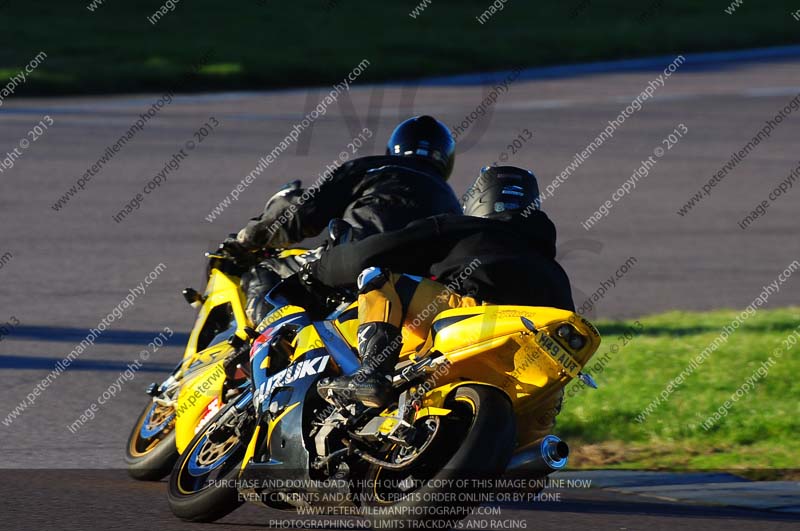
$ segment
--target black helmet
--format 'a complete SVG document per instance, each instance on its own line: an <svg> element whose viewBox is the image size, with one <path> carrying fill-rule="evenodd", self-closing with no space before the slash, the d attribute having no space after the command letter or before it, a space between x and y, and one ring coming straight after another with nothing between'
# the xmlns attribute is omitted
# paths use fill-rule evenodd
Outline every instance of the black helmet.
<svg viewBox="0 0 800 531"><path fill-rule="evenodd" d="M387 155L395 155L399 156L416 155L428 158L435 163L440 170L445 180L450 176L454 164L455 154L455 142L448 128L444 124L430 116L424 115L408 119L399 124L394 130L387 143Z"/></svg>
<svg viewBox="0 0 800 531"><path fill-rule="evenodd" d="M463 211L465 215L487 218L492 217L503 217L506 212L515 214L520 212L538 210L540 206L540 196L536 178L531 171L511 166L488 166L481 169L479 176L463 198Z"/></svg>

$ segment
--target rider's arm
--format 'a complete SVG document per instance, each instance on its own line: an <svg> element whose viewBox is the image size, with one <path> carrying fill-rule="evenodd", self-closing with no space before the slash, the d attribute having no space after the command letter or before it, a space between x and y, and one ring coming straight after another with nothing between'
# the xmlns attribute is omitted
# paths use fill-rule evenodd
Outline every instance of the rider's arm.
<svg viewBox="0 0 800 531"><path fill-rule="evenodd" d="M442 240L440 233L441 220L446 216L438 216L417 221L403 229L369 236L359 241L338 245L323 253L320 259L312 265L312 272L317 279L328 286L337 287L352 286L361 272L368 267L383 267L397 272L428 276L430 267L444 256L449 248L449 242Z"/></svg>
<svg viewBox="0 0 800 531"><path fill-rule="evenodd" d="M353 199L354 182L357 172L352 163L347 163L336 170L326 179L320 178L305 189L298 186L286 188L271 198L267 203L262 214L252 219L239 234L238 241L247 247L283 247L301 241L305 238L315 236L325 229L331 219L341 217Z"/></svg>

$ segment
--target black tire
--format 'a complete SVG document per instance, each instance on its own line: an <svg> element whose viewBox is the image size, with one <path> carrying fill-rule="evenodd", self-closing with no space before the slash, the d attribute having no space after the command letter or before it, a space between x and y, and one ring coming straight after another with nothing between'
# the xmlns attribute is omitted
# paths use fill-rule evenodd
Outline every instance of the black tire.
<svg viewBox="0 0 800 531"><path fill-rule="evenodd" d="M129 436L126 446L125 460L129 475L135 479L145 481L157 481L167 476L170 472L179 455L176 446L174 426L174 419L165 425L163 429L149 438L143 438L141 433L143 424L155 405L151 402L142 411Z"/></svg>
<svg viewBox="0 0 800 531"><path fill-rule="evenodd" d="M422 462L405 471L389 472L375 465L369 467L365 484L371 488L362 490L362 513L376 530L443 528L443 522L452 528L478 504L474 493L482 491L471 485L473 479L492 480L499 478L505 470L514 450L516 437L515 419L510 401L503 391L487 386L477 385L460 386L449 399L447 407L455 410L441 421L451 425L442 424L429 448L419 458ZM381 493L375 483L383 484L401 481L409 477L421 486L415 490L402 492L402 496L398 496L398 491ZM466 480L469 485L462 488L453 487L460 480ZM452 493L469 495L453 500ZM436 507L437 511L425 512L424 507ZM464 409L467 402L471 412ZM438 510L443 506L448 508L444 511ZM425 497L436 501L424 501ZM426 484L425 479L434 481Z"/></svg>
<svg viewBox="0 0 800 531"><path fill-rule="evenodd" d="M246 448L250 438L245 436L223 453L221 460L206 475L192 475L190 468L191 463L198 463L196 453L202 449L204 444L212 444L208 439L208 433L213 426L230 418L237 401L234 400L218 412L191 441L184 452L175 463L169 478L167 496L169 505L174 515L184 520L196 522L212 522L227 515L244 503L235 485ZM213 482L210 486L206 483L213 476ZM253 433L251 428L247 433Z"/></svg>

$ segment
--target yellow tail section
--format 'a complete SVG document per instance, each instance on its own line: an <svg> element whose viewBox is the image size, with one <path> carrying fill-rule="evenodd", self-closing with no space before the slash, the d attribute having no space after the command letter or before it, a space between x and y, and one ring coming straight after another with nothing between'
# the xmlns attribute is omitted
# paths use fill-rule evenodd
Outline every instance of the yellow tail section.
<svg viewBox="0 0 800 531"><path fill-rule="evenodd" d="M537 406L551 397L575 377L599 347L601 339L597 330L590 322L573 312L546 307L508 306L481 306L449 310L441 313L432 324L433 345L431 352L441 352L450 363L439 368L428 380L429 391L424 395L422 406L441 415L448 397L457 387L468 384L488 385L503 391L511 401L518 419L518 446L532 442L533 432L529 433L524 419L537 411ZM584 344L577 348L570 346L566 339L559 336L559 329L575 332L584 338ZM535 331L523 324L523 318L527 319Z"/></svg>

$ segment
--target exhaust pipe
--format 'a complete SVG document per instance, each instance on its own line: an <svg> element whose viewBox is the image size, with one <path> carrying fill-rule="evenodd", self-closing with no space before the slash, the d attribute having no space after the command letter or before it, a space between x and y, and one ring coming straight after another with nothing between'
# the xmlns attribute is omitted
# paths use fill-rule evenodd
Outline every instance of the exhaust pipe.
<svg viewBox="0 0 800 531"><path fill-rule="evenodd" d="M528 477L541 477L562 469L567 465L569 450L568 444L555 435L548 435L534 443L531 447L513 456L507 470L512 475L522 474Z"/></svg>

